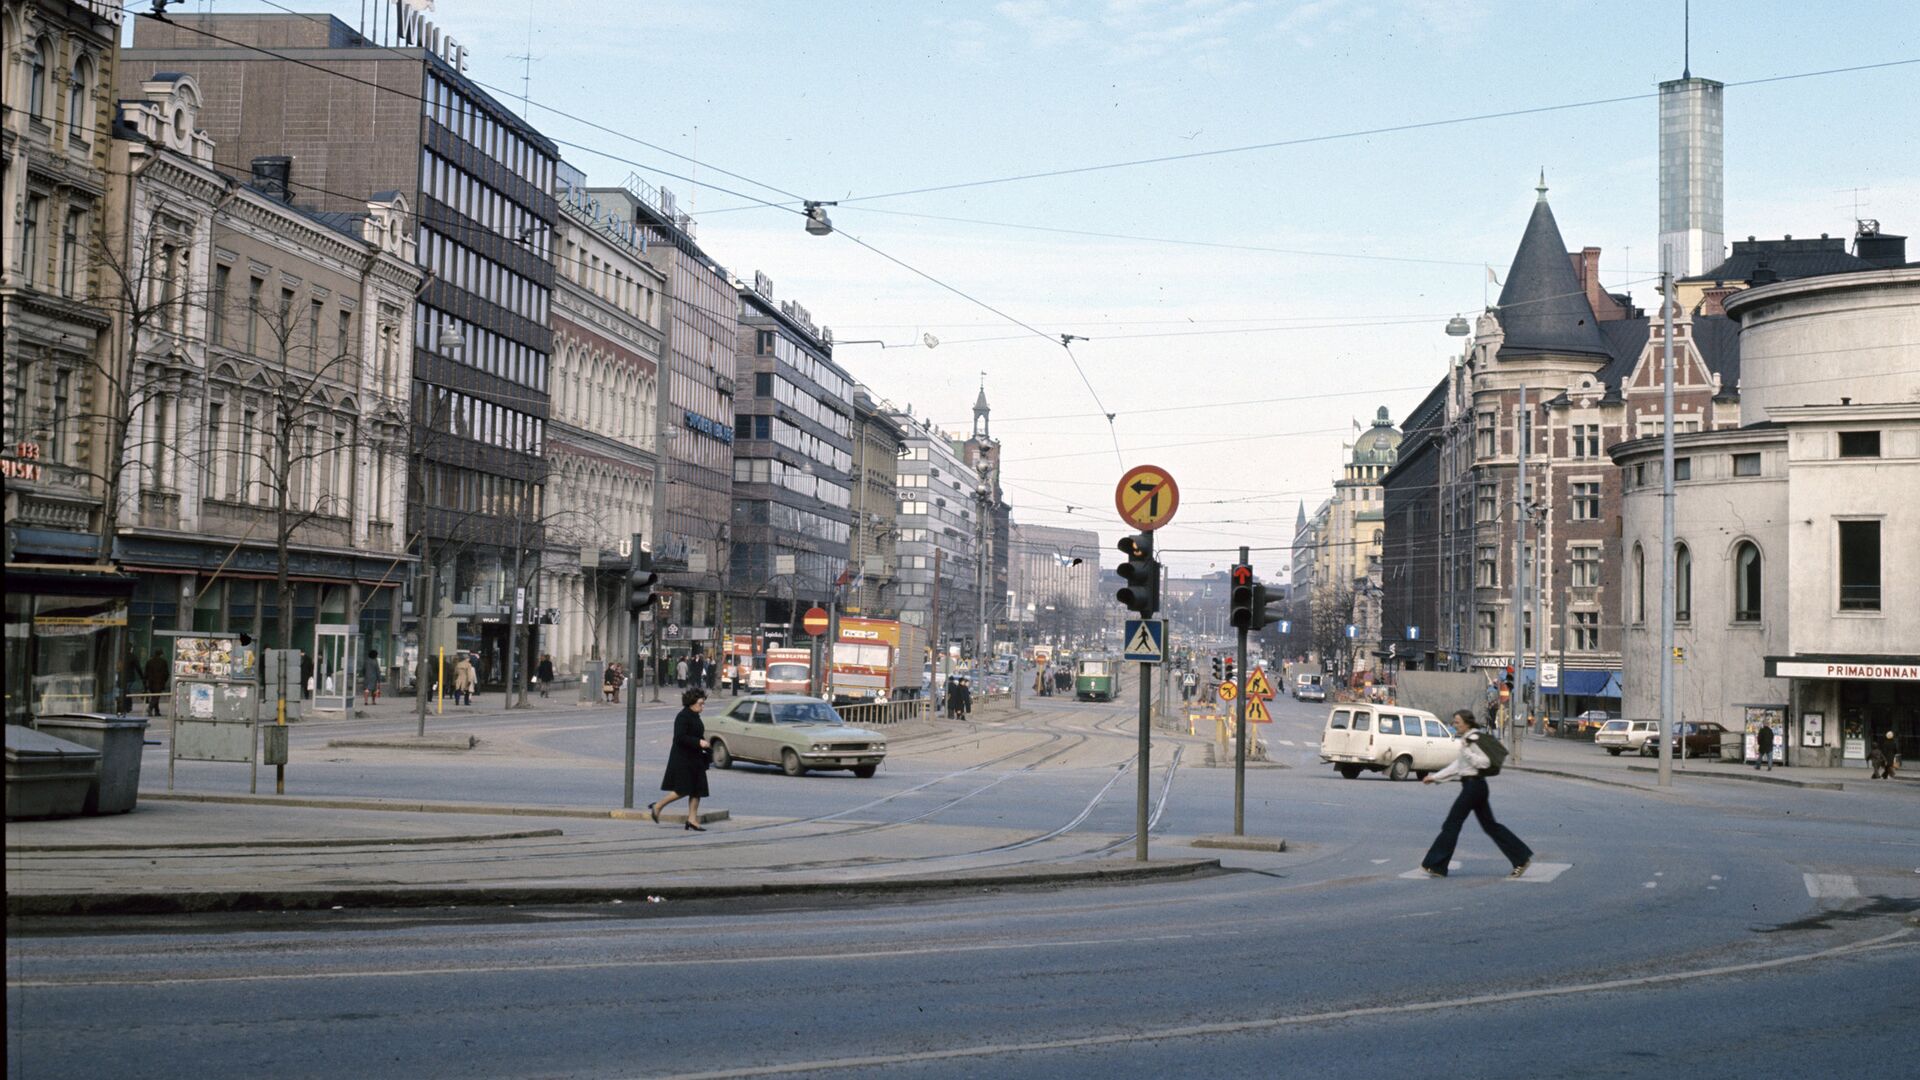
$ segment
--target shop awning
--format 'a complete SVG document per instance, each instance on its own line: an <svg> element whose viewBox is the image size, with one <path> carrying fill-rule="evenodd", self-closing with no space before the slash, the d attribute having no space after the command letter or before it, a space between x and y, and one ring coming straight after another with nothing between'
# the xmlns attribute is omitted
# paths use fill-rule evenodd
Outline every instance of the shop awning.
<svg viewBox="0 0 1920 1080"><path fill-rule="evenodd" d="M1595 671L1577 670L1562 670L1561 678L1563 692L1570 696L1608 697L1617 698L1622 696L1618 673L1610 670Z"/></svg>

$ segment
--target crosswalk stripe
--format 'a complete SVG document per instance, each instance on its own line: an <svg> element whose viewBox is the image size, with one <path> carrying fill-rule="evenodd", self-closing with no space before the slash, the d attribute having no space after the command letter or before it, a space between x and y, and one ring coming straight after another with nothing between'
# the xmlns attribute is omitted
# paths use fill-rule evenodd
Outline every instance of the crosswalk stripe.
<svg viewBox="0 0 1920 1080"><path fill-rule="evenodd" d="M1809 897L1817 899L1847 899L1858 898L1860 893L1853 875L1805 873L1803 877Z"/></svg>
<svg viewBox="0 0 1920 1080"><path fill-rule="evenodd" d="M1550 883L1570 868L1572 864L1555 863L1535 861L1530 863L1526 874L1522 877L1514 880L1520 883Z"/></svg>
<svg viewBox="0 0 1920 1080"><path fill-rule="evenodd" d="M1427 878L1425 871L1419 867L1403 873L1397 877L1413 880ZM1448 865L1449 872L1459 870L1462 864L1459 860L1451 860Z"/></svg>

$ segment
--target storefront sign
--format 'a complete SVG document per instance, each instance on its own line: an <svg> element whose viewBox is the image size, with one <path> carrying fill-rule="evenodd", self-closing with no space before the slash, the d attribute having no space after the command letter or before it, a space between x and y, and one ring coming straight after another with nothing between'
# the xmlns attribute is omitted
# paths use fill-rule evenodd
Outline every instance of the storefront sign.
<svg viewBox="0 0 1920 1080"><path fill-rule="evenodd" d="M440 56L462 73L467 72L467 49L450 35L444 35L433 22L425 18L423 12L431 9L431 4L423 4L416 0L394 0L395 27L400 40L407 44L423 48Z"/></svg>
<svg viewBox="0 0 1920 1080"><path fill-rule="evenodd" d="M689 410L683 410L683 421L688 428L728 444L733 444L735 434L733 426L713 420Z"/></svg>
<svg viewBox="0 0 1920 1080"><path fill-rule="evenodd" d="M41 456L39 444L32 442L20 442L13 447L14 456L0 460L0 477L35 482L41 480L41 467L38 463Z"/></svg>
<svg viewBox="0 0 1920 1080"><path fill-rule="evenodd" d="M1817 662L1778 660L1769 662L1773 670L1769 673L1770 677L1891 681L1920 681L1920 664L1883 663Z"/></svg>

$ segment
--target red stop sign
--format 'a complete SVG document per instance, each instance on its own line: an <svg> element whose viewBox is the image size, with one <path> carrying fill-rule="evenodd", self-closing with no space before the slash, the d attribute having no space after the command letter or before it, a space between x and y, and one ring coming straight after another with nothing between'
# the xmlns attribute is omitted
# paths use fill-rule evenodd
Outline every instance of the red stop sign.
<svg viewBox="0 0 1920 1080"><path fill-rule="evenodd" d="M815 606L806 611L802 620L802 627L808 635L818 636L823 634L829 629L829 616L827 610Z"/></svg>

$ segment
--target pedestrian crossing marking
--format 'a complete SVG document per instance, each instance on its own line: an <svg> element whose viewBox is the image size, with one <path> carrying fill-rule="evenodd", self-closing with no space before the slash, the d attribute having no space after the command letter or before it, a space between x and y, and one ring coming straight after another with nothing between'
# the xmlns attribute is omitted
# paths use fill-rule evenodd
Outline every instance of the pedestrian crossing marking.
<svg viewBox="0 0 1920 1080"><path fill-rule="evenodd" d="M1148 619L1126 620L1126 646L1124 653L1124 660L1156 663L1165 661L1164 635L1164 621Z"/></svg>
<svg viewBox="0 0 1920 1080"><path fill-rule="evenodd" d="M1850 875L1805 873L1803 877L1809 897L1817 899L1858 899L1860 895L1854 876Z"/></svg>
<svg viewBox="0 0 1920 1080"><path fill-rule="evenodd" d="M1423 879L1428 876L1423 868L1416 868L1398 875L1402 879L1416 880ZM1449 872L1460 869L1462 865L1459 860L1451 860L1448 865Z"/></svg>
<svg viewBox="0 0 1920 1080"><path fill-rule="evenodd" d="M1540 884L1549 883L1571 868L1572 864L1532 861L1525 875L1513 880L1523 884L1529 883Z"/></svg>

